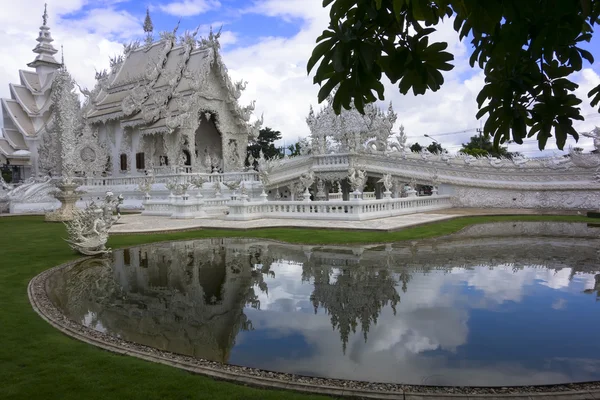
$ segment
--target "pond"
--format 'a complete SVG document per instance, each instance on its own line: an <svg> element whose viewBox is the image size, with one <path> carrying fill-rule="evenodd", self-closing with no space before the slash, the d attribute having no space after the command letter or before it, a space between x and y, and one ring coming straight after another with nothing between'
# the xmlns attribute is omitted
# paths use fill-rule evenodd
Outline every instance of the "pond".
<svg viewBox="0 0 600 400"><path fill-rule="evenodd" d="M327 246L294 245L259 239L207 239L150 244L114 252L109 258L85 260L53 274L46 284L52 302L69 318L94 329L130 341L171 352L231 364L302 375L381 382L436 385L496 386L546 384L600 380L600 252L599 230L580 224L544 223L501 223L475 226L445 238L375 245Z"/></svg>

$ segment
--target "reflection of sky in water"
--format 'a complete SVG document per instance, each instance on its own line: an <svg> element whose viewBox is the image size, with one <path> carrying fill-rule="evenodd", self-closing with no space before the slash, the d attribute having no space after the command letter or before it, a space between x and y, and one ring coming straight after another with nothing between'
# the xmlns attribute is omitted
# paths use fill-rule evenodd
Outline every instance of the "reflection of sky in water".
<svg viewBox="0 0 600 400"><path fill-rule="evenodd" d="M333 331L327 311L320 307L315 314L310 298L314 282L301 282L302 267L281 262L272 266L276 278L267 278L268 293L259 293L261 310L248 308L244 311L253 322L254 331L239 333L230 359L231 363L296 373L352 379L437 384L509 385L600 379L600 344L596 336L600 325L595 295L582 294L584 289L594 287L594 274L578 274L569 280L572 271L568 268L555 271L537 267L527 267L514 271L511 265L483 266L470 269L454 268L450 271L414 272L404 294L401 283L395 287L401 298L394 314L389 306L384 307L376 324L370 326L366 343L359 324L355 333L350 333L346 353L342 349L339 332Z"/></svg>
<svg viewBox="0 0 600 400"><path fill-rule="evenodd" d="M521 385L600 380L600 342L596 339L600 326L600 302L596 302L600 282L597 241L580 239L488 238L408 243L361 249L277 244L272 242L232 239L219 239L164 243L115 252L111 260L90 259L61 274L55 274L49 283L52 301L71 318L101 332L168 351L235 364L298 374L373 381L439 385Z"/></svg>

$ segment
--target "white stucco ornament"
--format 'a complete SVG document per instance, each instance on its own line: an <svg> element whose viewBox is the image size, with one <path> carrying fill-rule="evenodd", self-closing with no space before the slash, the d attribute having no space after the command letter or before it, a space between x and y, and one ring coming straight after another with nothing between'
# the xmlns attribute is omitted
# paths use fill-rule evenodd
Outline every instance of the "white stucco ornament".
<svg viewBox="0 0 600 400"><path fill-rule="evenodd" d="M393 185L392 178L391 174L388 173L383 175L382 179L379 180L378 183L382 183L384 186L386 192L390 192Z"/></svg>
<svg viewBox="0 0 600 400"><path fill-rule="evenodd" d="M93 202L88 205L85 209L77 209L73 211L73 219L65 223L69 237L67 241L72 249L84 255L94 255L105 254L111 252L105 246L109 236L108 231L116 221L120 218L119 207L123 200L122 196L115 197L111 192L107 192L104 203L99 205ZM113 211L117 211L117 215L113 217Z"/></svg>

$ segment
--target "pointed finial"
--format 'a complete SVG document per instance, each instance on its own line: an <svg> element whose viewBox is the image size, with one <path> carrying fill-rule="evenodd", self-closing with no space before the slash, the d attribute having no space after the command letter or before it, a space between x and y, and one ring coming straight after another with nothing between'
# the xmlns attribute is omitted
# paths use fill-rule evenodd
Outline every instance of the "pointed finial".
<svg viewBox="0 0 600 400"><path fill-rule="evenodd" d="M147 7L145 20L144 21L143 28L145 33L149 35L153 32L153 23L149 13L149 7Z"/></svg>
<svg viewBox="0 0 600 400"><path fill-rule="evenodd" d="M64 68L64 49L62 44L61 47L61 64Z"/></svg>
<svg viewBox="0 0 600 400"><path fill-rule="evenodd" d="M47 12L47 3L45 3L44 6L44 13L42 17L43 19L43 26L46 26L47 24L48 15Z"/></svg>

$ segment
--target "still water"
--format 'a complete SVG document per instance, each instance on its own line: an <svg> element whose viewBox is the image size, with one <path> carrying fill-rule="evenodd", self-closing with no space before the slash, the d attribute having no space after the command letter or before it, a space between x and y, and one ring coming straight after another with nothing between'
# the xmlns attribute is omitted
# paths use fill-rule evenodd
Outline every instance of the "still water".
<svg viewBox="0 0 600 400"><path fill-rule="evenodd" d="M381 245L305 246L278 243L266 240L230 239L182 241L148 245L117 251L107 259L90 259L54 275L48 283L51 300L70 318L99 331L164 350L220 362L305 375L373 381L437 385L525 385L600 380L600 252L599 231L581 224L510 223L477 226L447 238Z"/></svg>

